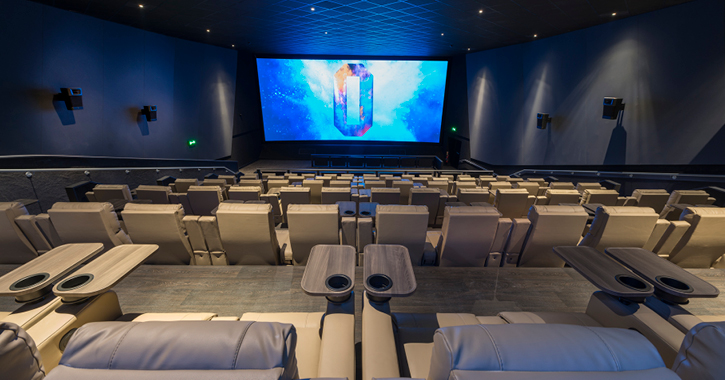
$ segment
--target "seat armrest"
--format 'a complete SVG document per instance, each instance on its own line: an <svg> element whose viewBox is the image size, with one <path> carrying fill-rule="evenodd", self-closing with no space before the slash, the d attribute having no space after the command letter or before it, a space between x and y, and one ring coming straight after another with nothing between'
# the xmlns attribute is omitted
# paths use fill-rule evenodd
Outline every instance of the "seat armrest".
<svg viewBox="0 0 725 380"><path fill-rule="evenodd" d="M494 241L490 249L490 252L503 252L509 237L513 222L511 218L500 218L498 224L496 234L494 238Z"/></svg>
<svg viewBox="0 0 725 380"><path fill-rule="evenodd" d="M23 233L34 247L38 254L42 254L52 249L53 247L43 235L36 222L36 216L32 215L22 215L15 218L16 225L21 229Z"/></svg>
<svg viewBox="0 0 725 380"><path fill-rule="evenodd" d="M321 338L318 371L318 377L323 378L341 378L354 379L356 371L355 360L355 336L354 332L355 324L355 320L354 315L350 314L339 313L325 315Z"/></svg>
<svg viewBox="0 0 725 380"><path fill-rule="evenodd" d="M193 259L192 264L199 265L211 265L211 261L199 220L201 216L187 215L182 219L193 251Z"/></svg>
<svg viewBox="0 0 725 380"><path fill-rule="evenodd" d="M659 242L662 238L670 224L670 221L663 219L658 219L648 240L642 248L656 253L655 248Z"/></svg>
<svg viewBox="0 0 725 380"><path fill-rule="evenodd" d="M689 223L685 221L671 221L666 230L652 251L661 256L668 256L690 227Z"/></svg>
<svg viewBox="0 0 725 380"><path fill-rule="evenodd" d="M512 225L508 241L503 251L504 253L517 254L521 253L523 248L524 242L528 234L531 224L530 219L520 218L515 218Z"/></svg>
<svg viewBox="0 0 725 380"><path fill-rule="evenodd" d="M222 245L219 229L217 224L216 217L208 216L203 216L199 218L199 222L209 253L211 259L212 265L228 265L228 262L225 251Z"/></svg>
<svg viewBox="0 0 725 380"><path fill-rule="evenodd" d="M362 380L371 380L374 378L396 378L400 376L395 339L389 303L371 303L363 291L362 330Z"/></svg>
<svg viewBox="0 0 725 380"><path fill-rule="evenodd" d="M85 194L87 198L90 202L97 202L97 200L93 191L88 191L90 192L86 192Z"/></svg>
<svg viewBox="0 0 725 380"><path fill-rule="evenodd" d="M43 214L40 214L35 217L35 220L37 225L44 236L48 241L52 247L57 247L64 244L63 243L58 234L50 219L49 215L47 213Z"/></svg>

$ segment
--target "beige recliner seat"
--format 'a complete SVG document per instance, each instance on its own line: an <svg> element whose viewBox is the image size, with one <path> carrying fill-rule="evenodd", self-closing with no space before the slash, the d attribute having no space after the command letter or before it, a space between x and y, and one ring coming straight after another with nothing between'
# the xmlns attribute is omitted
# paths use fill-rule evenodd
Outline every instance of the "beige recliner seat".
<svg viewBox="0 0 725 380"><path fill-rule="evenodd" d="M554 205L558 205L563 203L574 204L579 204L580 194L576 190L570 189L550 189L545 192L546 201L541 204Z"/></svg>
<svg viewBox="0 0 725 380"><path fill-rule="evenodd" d="M216 217L222 242L229 265L278 265L280 261L280 247L274 227L274 218L271 204L259 204L221 203L217 211Z"/></svg>
<svg viewBox="0 0 725 380"><path fill-rule="evenodd" d="M260 199L262 192L262 188L259 186L232 186L229 190L229 200L252 201L256 201Z"/></svg>
<svg viewBox="0 0 725 380"><path fill-rule="evenodd" d="M489 190L485 189L473 188L459 188L457 194L457 198L459 202L462 202L469 206L471 202L488 202L490 199L490 195Z"/></svg>
<svg viewBox="0 0 725 380"><path fill-rule="evenodd" d="M664 189L635 189L632 194L632 196L635 200L638 207L649 207L654 209L658 214L661 213L669 198L670 194Z"/></svg>
<svg viewBox="0 0 725 380"><path fill-rule="evenodd" d="M601 252L610 247L633 247L644 248L648 243L659 223L665 229L670 222L664 221L658 222L658 216L652 208L616 206L602 206L597 209L591 226L588 232L581 241L579 245L592 247ZM659 235L665 232L660 229Z"/></svg>
<svg viewBox="0 0 725 380"><path fill-rule="evenodd" d="M158 250L145 261L146 264L177 265L186 265L193 264L193 251L183 223L184 213L181 205L170 205L138 204L128 203L121 213L129 235L136 244L155 244L159 246Z"/></svg>
<svg viewBox="0 0 725 380"><path fill-rule="evenodd" d="M16 222L16 219L24 216L31 217L28 213L25 207L19 202L0 202L0 247L2 247L0 254L0 264L23 264L30 261L38 256L38 251L28 239ZM35 224L30 217L29 224ZM46 240L46 245L49 245Z"/></svg>
<svg viewBox="0 0 725 380"><path fill-rule="evenodd" d="M426 206L407 205L378 205L376 209L375 224L376 228L375 239L375 244L396 244L405 246L408 250L413 265L420 265L423 261L424 252L427 235L426 234L429 216L428 210Z"/></svg>
<svg viewBox="0 0 725 380"><path fill-rule="evenodd" d="M174 193L186 193L191 186L200 186L201 182L197 179L191 179L177 178L175 182L170 185Z"/></svg>
<svg viewBox="0 0 725 380"><path fill-rule="evenodd" d="M87 243L98 242L103 243L106 250L122 244L132 244L131 239L122 229L113 207L110 203L84 202L56 202L48 212L52 223L58 235L64 244L75 243Z"/></svg>
<svg viewBox="0 0 725 380"><path fill-rule="evenodd" d="M202 186L216 186L220 188L222 192L222 196L223 200L229 199L228 198L228 189L232 186L228 184L226 180L217 178L218 179L207 178L202 182Z"/></svg>
<svg viewBox="0 0 725 380"><path fill-rule="evenodd" d="M494 206L501 213L503 218L520 218L528 213L529 208L534 204L536 197L532 195L530 195L526 189L497 189L494 200Z"/></svg>
<svg viewBox="0 0 725 380"><path fill-rule="evenodd" d="M434 180L428 181L428 183L427 187L429 188L433 188L438 189L447 193L451 191L452 184L453 183L445 179L436 179Z"/></svg>
<svg viewBox="0 0 725 380"><path fill-rule="evenodd" d="M219 174L218 179L222 179L226 181L227 185L229 185L231 186L236 184L237 178L235 175L220 175Z"/></svg>
<svg viewBox="0 0 725 380"><path fill-rule="evenodd" d="M399 203L402 205L406 205L409 204L410 196L410 192L414 185L412 181L403 180L401 181L392 181L392 188L400 188L400 199Z"/></svg>
<svg viewBox="0 0 725 380"><path fill-rule="evenodd" d="M671 194L665 206L660 214L660 218L666 218L669 220L677 220L681 217L674 212L673 213L674 207L669 205L676 204L689 204L694 206L703 205L708 205L714 203L715 199L709 196L709 193L703 190L674 190Z"/></svg>
<svg viewBox="0 0 725 380"><path fill-rule="evenodd" d="M548 186L552 189L571 190L575 190L575 185L571 182L550 182Z"/></svg>
<svg viewBox="0 0 725 380"><path fill-rule="evenodd" d="M322 188L321 193L321 204L334 204L340 201L351 201L351 189L349 186L345 188L341 187L334 187Z"/></svg>
<svg viewBox="0 0 725 380"><path fill-rule="evenodd" d="M289 180L285 179L271 179L267 181L267 193L271 192L275 189L277 189L290 186Z"/></svg>
<svg viewBox="0 0 725 380"><path fill-rule="evenodd" d="M153 204L169 204L169 196L172 192L171 187L169 186L143 185L141 185L136 188L136 195L138 200L146 199L151 200Z"/></svg>
<svg viewBox="0 0 725 380"><path fill-rule="evenodd" d="M689 268L710 268L720 258L725 254L725 209L712 207L689 207L683 212L681 220L687 222L690 226L669 255L669 260L682 267Z"/></svg>
<svg viewBox="0 0 725 380"><path fill-rule="evenodd" d="M383 180L379 180L367 179L366 177L364 184L364 189L381 188L385 188L386 184L387 183Z"/></svg>
<svg viewBox="0 0 725 380"><path fill-rule="evenodd" d="M311 189L307 187L283 187L279 189L280 201L284 218L284 222L287 223L287 210L290 205L295 204L310 204L311 196Z"/></svg>
<svg viewBox="0 0 725 380"><path fill-rule="evenodd" d="M310 188L310 203L315 204L321 204L321 195L323 187L324 181L322 180L308 179L302 180L302 186Z"/></svg>
<svg viewBox="0 0 725 380"><path fill-rule="evenodd" d="M331 180L329 184L329 187L334 188L350 188L351 186L351 181L349 180Z"/></svg>
<svg viewBox="0 0 725 380"><path fill-rule="evenodd" d="M538 183L534 182L530 182L526 181L528 182L518 182L514 183L514 188L519 189L519 188L524 189L526 189L529 193L529 195L537 196L539 191L539 187Z"/></svg>
<svg viewBox="0 0 725 380"><path fill-rule="evenodd" d="M401 189L397 188L383 188L371 188L371 202L373 202L384 205L391 205L389 204L399 205L401 196L400 197Z"/></svg>
<svg viewBox="0 0 725 380"><path fill-rule="evenodd" d="M252 186L260 187L260 188L264 189L263 180L259 179L246 178L248 179L241 178L237 183L237 186L243 187ZM262 191L265 192L264 190Z"/></svg>
<svg viewBox="0 0 725 380"><path fill-rule="evenodd" d="M321 244L336 245L340 244L339 209L337 205L291 204L288 209L287 213L289 236L289 244L288 249L291 249L291 256L292 260L295 265L306 265L311 249L316 245ZM289 256L286 252L285 259Z"/></svg>
<svg viewBox="0 0 725 380"><path fill-rule="evenodd" d="M563 267L565 262L553 252L553 247L560 246L573 246L578 244L581 239L581 233L587 223L588 215L582 206L537 205L530 208L528 215L531 225L520 255L518 265L524 267Z"/></svg>
<svg viewBox="0 0 725 380"><path fill-rule="evenodd" d="M438 211L440 208L440 204L442 200L448 200L447 194L441 192L442 190L435 188L417 188L411 189L410 198L410 205L419 205L426 206L429 212L428 225L431 226L437 224Z"/></svg>
<svg viewBox="0 0 725 380"><path fill-rule="evenodd" d="M210 216L212 215L212 211L218 207L221 202L223 202L222 188L218 186L191 186L187 191L187 196L192 210L195 215Z"/></svg>
<svg viewBox="0 0 725 380"><path fill-rule="evenodd" d="M578 182L576 186L576 190L582 194L584 194L584 190L590 189L593 190L602 190L606 188L602 187L600 183L596 182Z"/></svg>
<svg viewBox="0 0 725 380"><path fill-rule="evenodd" d="M132 200L133 198L128 185L122 184L99 184L94 187L93 192L87 192L86 195L92 202L106 202L112 200L119 199Z"/></svg>
<svg viewBox="0 0 725 380"><path fill-rule="evenodd" d="M585 189L582 196L581 200L581 204L589 204L594 203L601 204L605 206L616 206L618 201L619 195L618 191L605 189L606 190Z"/></svg>
<svg viewBox="0 0 725 380"><path fill-rule="evenodd" d="M499 224L500 213L495 208L471 206L472 207L446 207L441 234L436 247L438 266L465 267L484 267L489 254L496 245L495 241Z"/></svg>

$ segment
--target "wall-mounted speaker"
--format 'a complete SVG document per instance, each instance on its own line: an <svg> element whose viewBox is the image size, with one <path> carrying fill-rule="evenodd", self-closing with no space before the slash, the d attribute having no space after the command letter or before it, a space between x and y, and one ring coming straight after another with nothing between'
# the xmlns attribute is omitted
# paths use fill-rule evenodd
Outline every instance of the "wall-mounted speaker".
<svg viewBox="0 0 725 380"><path fill-rule="evenodd" d="M146 116L147 121L156 121L157 119L157 106L153 105L149 105L151 106L144 106L143 109L142 114Z"/></svg>
<svg viewBox="0 0 725 380"><path fill-rule="evenodd" d="M551 120L548 113L537 113L537 128L540 129L546 129Z"/></svg>
<svg viewBox="0 0 725 380"><path fill-rule="evenodd" d="M605 119L616 120L620 112L624 110L625 106L623 102L623 98L609 97L604 97L603 106L603 118Z"/></svg>
<svg viewBox="0 0 725 380"><path fill-rule="evenodd" d="M64 99L66 106L68 110L78 110L83 109L82 92L82 88L62 88L61 93Z"/></svg>

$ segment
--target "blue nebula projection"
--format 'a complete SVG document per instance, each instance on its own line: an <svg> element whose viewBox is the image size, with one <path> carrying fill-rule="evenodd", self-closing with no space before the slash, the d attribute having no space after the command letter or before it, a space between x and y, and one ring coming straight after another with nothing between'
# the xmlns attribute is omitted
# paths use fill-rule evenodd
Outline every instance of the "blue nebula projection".
<svg viewBox="0 0 725 380"><path fill-rule="evenodd" d="M442 61L325 60L272 59L257 59L265 136L266 141L358 141L439 142L448 62Z"/></svg>

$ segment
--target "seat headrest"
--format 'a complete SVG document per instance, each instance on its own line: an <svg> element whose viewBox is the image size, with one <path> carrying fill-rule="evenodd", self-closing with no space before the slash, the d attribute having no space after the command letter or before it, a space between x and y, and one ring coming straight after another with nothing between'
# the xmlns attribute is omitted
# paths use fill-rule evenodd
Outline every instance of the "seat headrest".
<svg viewBox="0 0 725 380"><path fill-rule="evenodd" d="M122 190L128 188L128 185L124 184L99 184L94 187L94 191L97 190Z"/></svg>
<svg viewBox="0 0 725 380"><path fill-rule="evenodd" d="M196 192L201 191L212 192L216 192L221 193L221 190L222 191L220 186L213 185L211 186L190 186L188 189L189 192Z"/></svg>
<svg viewBox="0 0 725 380"><path fill-rule="evenodd" d="M263 379L293 379L297 376L296 350L296 332L293 325L269 322L237 321L196 321L150 322L99 322L85 324L74 333L68 344L58 366L76 370L89 369L115 371L155 371L160 375L165 371L201 370L228 371L239 371L240 378L245 378L243 370L252 370Z"/></svg>
<svg viewBox="0 0 725 380"><path fill-rule="evenodd" d="M197 179L191 179L181 178L177 178L175 181L175 183L197 183L200 181Z"/></svg>
<svg viewBox="0 0 725 380"><path fill-rule="evenodd" d="M45 372L40 355L33 340L22 328L15 324L8 322L2 322L0 325L0 371L5 379L33 380L37 379L41 379L45 377Z"/></svg>
<svg viewBox="0 0 725 380"><path fill-rule="evenodd" d="M156 191L160 191L171 192L171 190L170 186L149 185L140 185L135 189L137 190Z"/></svg>
<svg viewBox="0 0 725 380"><path fill-rule="evenodd" d="M311 189L307 187L281 187L279 192L291 192L306 193L310 193Z"/></svg>
<svg viewBox="0 0 725 380"><path fill-rule="evenodd" d="M376 215L385 214L428 214L428 210L427 206L423 205L378 205L376 208Z"/></svg>
<svg viewBox="0 0 725 380"><path fill-rule="evenodd" d="M616 195L620 194L615 190L607 189L585 189L584 192L586 194L609 194Z"/></svg>
<svg viewBox="0 0 725 380"><path fill-rule="evenodd" d="M445 213L452 216L459 215L484 214L489 215L494 215L498 217L502 214L494 207L474 206L463 207L445 206Z"/></svg>
<svg viewBox="0 0 725 380"><path fill-rule="evenodd" d="M270 213L272 210L272 204L257 204L245 203L227 202L223 202L219 204L217 211L217 215L221 213L223 214L227 212L232 213Z"/></svg>
<svg viewBox="0 0 725 380"><path fill-rule="evenodd" d="M371 193L399 193L401 189L397 188L389 188L381 187L383 188L375 187L373 188L371 188Z"/></svg>
<svg viewBox="0 0 725 380"><path fill-rule="evenodd" d="M527 195L529 194L528 190L520 188L514 189L513 188L509 189L504 188L504 189L499 188L496 191L497 194L514 194Z"/></svg>
<svg viewBox="0 0 725 380"><path fill-rule="evenodd" d="M180 204L149 204L129 203L125 205L123 212L124 211L145 212L152 213L175 212L183 211L183 206Z"/></svg>
<svg viewBox="0 0 725 380"><path fill-rule="evenodd" d="M601 213L605 213L611 215L629 216L640 215L657 215L653 208L647 207L618 206L600 206L596 211L596 215L599 215Z"/></svg>
<svg viewBox="0 0 725 380"><path fill-rule="evenodd" d="M261 192L261 187L259 186L234 186L229 189L230 192Z"/></svg>
<svg viewBox="0 0 725 380"><path fill-rule="evenodd" d="M287 211L289 213L313 213L317 214L322 213L332 213L336 215L339 213L339 208L337 204L322 205L320 204L289 204Z"/></svg>
<svg viewBox="0 0 725 380"><path fill-rule="evenodd" d="M558 195L579 195L579 193L577 190L569 189L547 189L545 194Z"/></svg>
<svg viewBox="0 0 725 380"><path fill-rule="evenodd" d="M530 208L530 213L534 213L540 215L571 215L588 216L588 214L582 206L551 205L535 205Z"/></svg>
<svg viewBox="0 0 725 380"><path fill-rule="evenodd" d="M0 202L0 211L13 210L18 210L23 209L25 208L22 203L18 202Z"/></svg>
<svg viewBox="0 0 725 380"><path fill-rule="evenodd" d="M488 194L489 192L490 191L486 188L459 188L461 189L457 189L462 193L484 193Z"/></svg>
<svg viewBox="0 0 725 380"><path fill-rule="evenodd" d="M333 187L323 187L322 190L323 193L351 193L351 188Z"/></svg>
<svg viewBox="0 0 725 380"><path fill-rule="evenodd" d="M695 216L708 217L708 216L713 217L725 217L725 208L717 207L687 207L681 215L680 219L683 220L690 219Z"/></svg>
<svg viewBox="0 0 725 380"><path fill-rule="evenodd" d="M96 211L100 212L105 211L114 212L113 204L106 202L55 202L51 208L54 211L65 210L88 211Z"/></svg>
<svg viewBox="0 0 725 380"><path fill-rule="evenodd" d="M415 188L411 189L412 194L413 193L429 193L440 194L440 189L436 188Z"/></svg>
<svg viewBox="0 0 725 380"><path fill-rule="evenodd" d="M664 364L658 352L650 342L636 331L616 328L605 328L552 324L505 324L501 325L470 325L440 328L435 332L430 371L428 380L446 380L457 377L453 371L590 372L614 372L647 370L664 368Z"/></svg>

